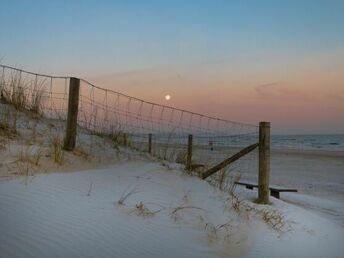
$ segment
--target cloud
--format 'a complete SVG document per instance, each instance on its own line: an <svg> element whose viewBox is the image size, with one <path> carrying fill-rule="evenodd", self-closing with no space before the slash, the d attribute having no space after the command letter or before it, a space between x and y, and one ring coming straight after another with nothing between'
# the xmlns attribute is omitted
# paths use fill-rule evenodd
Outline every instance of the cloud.
<svg viewBox="0 0 344 258"><path fill-rule="evenodd" d="M312 98L310 93L305 93L305 92L298 89L296 89L291 85L284 82L270 82L272 83L268 83L256 86L254 89L258 96L259 97L267 99L283 101L310 101L315 98Z"/></svg>
<svg viewBox="0 0 344 258"><path fill-rule="evenodd" d="M277 89L279 85L280 87L280 82L271 82L273 83L268 83L256 86L255 89L256 93L260 96L267 97L275 97L276 95L276 87ZM277 94L278 96L278 91Z"/></svg>

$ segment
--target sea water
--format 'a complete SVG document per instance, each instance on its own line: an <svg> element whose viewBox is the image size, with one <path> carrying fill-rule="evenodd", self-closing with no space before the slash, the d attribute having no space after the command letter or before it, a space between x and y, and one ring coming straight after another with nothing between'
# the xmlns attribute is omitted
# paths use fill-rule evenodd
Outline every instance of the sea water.
<svg viewBox="0 0 344 258"><path fill-rule="evenodd" d="M344 151L344 134L330 134L328 135L323 134L319 135L271 135L271 144L272 148L279 148L277 149L284 148L294 149L317 150L323 150L340 151Z"/></svg>
<svg viewBox="0 0 344 258"><path fill-rule="evenodd" d="M336 134L298 135L281 135L271 134L271 149L287 149L310 150L321 150L340 151L344 151L344 134ZM193 134L193 145L197 146L220 147L245 147L258 142L258 133L253 133L249 134L223 135L205 135ZM182 134L178 135L176 134L155 134L152 139L153 143L156 143L170 145L186 145L188 141L188 134ZM130 139L134 142L140 142L144 143L148 142L148 135L130 135Z"/></svg>

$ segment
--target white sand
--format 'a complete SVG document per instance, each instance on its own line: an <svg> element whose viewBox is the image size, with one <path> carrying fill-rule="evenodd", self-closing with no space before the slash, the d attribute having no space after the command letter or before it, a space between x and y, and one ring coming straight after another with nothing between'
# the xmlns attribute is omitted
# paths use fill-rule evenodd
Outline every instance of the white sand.
<svg viewBox="0 0 344 258"><path fill-rule="evenodd" d="M186 176L177 169L172 170L158 164L145 161L131 161L101 169L61 174L39 175L33 178L20 178L13 180L0 182L0 254L5 257L169 257L277 257L340 257L344 250L341 240L344 235L344 229L337 226L332 222L302 208L274 199L272 206L260 206L247 202L258 210L265 209L281 211L286 217L286 223L283 229L284 233L271 229L254 211L238 213L232 209L227 194L216 189L200 179ZM238 193L247 200L255 199L256 192L238 188ZM122 206L116 203L127 189L135 189L136 193L128 197ZM140 214L135 206L141 202L152 212L162 210L154 214ZM174 213L176 207L195 207L186 208ZM214 230L226 222L229 226Z"/></svg>
<svg viewBox="0 0 344 258"><path fill-rule="evenodd" d="M144 154L121 148L113 148L109 142L80 130L78 142L83 148L73 153L66 153L63 164L55 164L51 154L51 135L62 137L61 125L55 121L43 120L36 122L27 116L23 115L18 117L19 136L11 139L5 136L0 137L0 257L227 257L341 257L344 252L342 241L344 237L344 154L339 152L318 152L283 150L273 151L271 169L271 184L298 189L300 193L281 193L281 201L271 197L272 204L267 206L256 205L252 201L257 197L257 193L238 186L236 191L241 201L239 212L233 208L230 195L195 177L191 177L182 172L182 167L176 164L156 162ZM20 161L19 155L22 150L32 156L39 150L42 154L38 165L30 164L28 171L22 166L29 163ZM283 218L281 226L273 229L264 217L272 213L275 219ZM242 173L242 181L255 181L257 176L255 169L250 169L248 173ZM117 204L122 195L131 190L136 191L126 199L122 205ZM47 173L77 171L73 173Z"/></svg>
<svg viewBox="0 0 344 258"><path fill-rule="evenodd" d="M232 216L225 209L226 195L213 188L205 182L183 175L177 171L169 171L156 163L138 162L131 162L104 169L64 174L39 175L28 182L23 179L0 182L0 253L6 257L18 256L23 257L69 257L73 256L92 257L217 257L234 243L247 241L248 235L242 236L247 225L236 222L232 226L241 231L233 235L233 240L222 246L220 238L218 243L216 237L212 232L207 233L206 224L216 225L226 223ZM154 215L140 215L135 212L135 205L141 202L152 211L164 209ZM137 193L128 198L122 206L116 203L128 187L137 189ZM185 208L173 214L175 207L194 206L198 208Z"/></svg>
<svg viewBox="0 0 344 258"><path fill-rule="evenodd" d="M281 199L292 204L310 209L318 214L332 220L344 228L344 152L332 151L282 150L273 150L271 158L271 170L270 183L274 185L298 189L299 193L281 193ZM249 173L242 173L242 181L256 182L257 174L252 171Z"/></svg>

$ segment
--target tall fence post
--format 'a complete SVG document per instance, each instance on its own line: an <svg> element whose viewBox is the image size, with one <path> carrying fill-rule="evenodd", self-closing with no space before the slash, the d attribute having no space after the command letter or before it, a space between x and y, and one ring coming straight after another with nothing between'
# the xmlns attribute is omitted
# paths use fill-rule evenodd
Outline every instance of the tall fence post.
<svg viewBox="0 0 344 258"><path fill-rule="evenodd" d="M186 164L186 170L191 170L192 154L192 149L193 135L189 134L188 139L187 155Z"/></svg>
<svg viewBox="0 0 344 258"><path fill-rule="evenodd" d="M258 203L265 204L269 204L269 186L270 164L270 122L260 122L259 125L259 165L258 188Z"/></svg>
<svg viewBox="0 0 344 258"><path fill-rule="evenodd" d="M151 154L152 152L152 136L151 132L148 136L148 153Z"/></svg>
<svg viewBox="0 0 344 258"><path fill-rule="evenodd" d="M64 140L64 144L63 148L68 151L72 151L74 148L76 143L77 127L78 106L79 102L79 101L80 79L72 77L70 79L69 90L68 105L68 109L67 122L65 137Z"/></svg>

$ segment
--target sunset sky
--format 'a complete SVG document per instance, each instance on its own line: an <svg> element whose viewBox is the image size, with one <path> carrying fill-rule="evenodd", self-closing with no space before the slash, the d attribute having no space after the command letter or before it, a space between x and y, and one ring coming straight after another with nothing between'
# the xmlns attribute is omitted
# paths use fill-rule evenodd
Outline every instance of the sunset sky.
<svg viewBox="0 0 344 258"><path fill-rule="evenodd" d="M319 0L257 1L202 0L196 1L66 1L2 0L0 4L0 57L1 63L33 71L57 75L71 75L85 78L101 86L151 101L237 121L256 123L263 120L271 121L274 133L292 134L297 133L344 133L344 1ZM166 94L172 95L170 101L165 100Z"/></svg>

